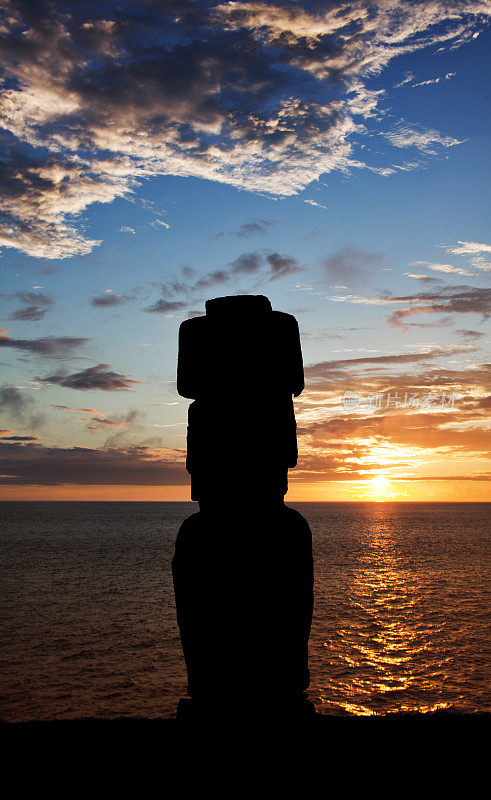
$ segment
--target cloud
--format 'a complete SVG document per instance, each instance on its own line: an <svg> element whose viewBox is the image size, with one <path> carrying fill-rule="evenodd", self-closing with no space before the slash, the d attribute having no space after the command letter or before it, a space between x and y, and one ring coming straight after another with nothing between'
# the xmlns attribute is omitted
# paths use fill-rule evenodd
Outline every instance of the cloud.
<svg viewBox="0 0 491 800"><path fill-rule="evenodd" d="M231 234L239 238L249 238L253 236L265 234L275 223L275 220L262 219L256 219L240 225L235 231L231 231Z"/></svg>
<svg viewBox="0 0 491 800"><path fill-rule="evenodd" d="M2 441L13 442L31 442L38 441L40 437L33 435L8 435L0 434Z"/></svg>
<svg viewBox="0 0 491 800"><path fill-rule="evenodd" d="M101 241L88 238L74 222L69 222L67 217L80 212L93 202L110 202L117 196L122 196L130 187L109 176L84 175L84 167L76 159L73 163L48 155L40 156L39 160L30 160L23 153L20 145L12 145L3 135L0 139L6 154L0 164L0 189L3 199L0 226L0 246L17 248L34 257L63 259L71 256L89 253ZM16 112L19 116L23 114L23 109L19 107ZM8 127L8 121L3 117L3 125ZM119 191L115 189L115 182L120 184ZM4 103L9 101L4 95Z"/></svg>
<svg viewBox="0 0 491 800"><path fill-rule="evenodd" d="M491 271L491 260L488 259L491 252L491 245L470 241L458 241L457 245L441 245L441 247L449 253L461 256L467 256L467 263L474 269L486 272Z"/></svg>
<svg viewBox="0 0 491 800"><path fill-rule="evenodd" d="M162 220L157 218L150 223L151 227L158 228L156 229L161 228L170 229L171 226L169 224Z"/></svg>
<svg viewBox="0 0 491 800"><path fill-rule="evenodd" d="M295 258L282 255L278 253L270 253L266 259L272 270L268 280L276 280L299 272L304 270L304 268L299 266L297 261Z"/></svg>
<svg viewBox="0 0 491 800"><path fill-rule="evenodd" d="M111 292L107 292L103 294L94 296L91 300L91 305L95 307L113 307L123 305L133 299L131 296L126 295L114 294Z"/></svg>
<svg viewBox="0 0 491 800"><path fill-rule="evenodd" d="M92 425L87 425L86 430L103 430L108 427L134 426L139 424L140 419L144 417L145 413L135 409L134 409L122 414L115 414L112 418L104 417L100 415L88 417L82 417L80 421L85 421L93 423Z"/></svg>
<svg viewBox="0 0 491 800"><path fill-rule="evenodd" d="M83 485L186 485L189 479L183 462L185 455L182 450L171 450L160 446L152 447L144 445L122 448L95 449L78 447L66 448L50 448L34 443L19 444L15 442L3 444L0 440L0 473L13 476L2 481L9 484L48 485L76 484Z"/></svg>
<svg viewBox="0 0 491 800"><path fill-rule="evenodd" d="M159 299L156 303L144 309L143 310L149 313L170 313L184 309L189 304L185 301L171 301L163 299Z"/></svg>
<svg viewBox="0 0 491 800"><path fill-rule="evenodd" d="M17 310L9 315L9 320L33 321L37 321L41 320L44 316L47 309L43 309L38 306L27 306Z"/></svg>
<svg viewBox="0 0 491 800"><path fill-rule="evenodd" d="M481 243L466 241L458 241L457 245L450 246L446 245L442 245L447 252L458 255L470 255L483 253L491 253L491 245Z"/></svg>
<svg viewBox="0 0 491 800"><path fill-rule="evenodd" d="M444 264L432 262L424 261L415 261L417 262L412 262L411 266L423 266L428 268L432 270L448 274L455 274L463 276L472 276L473 273L458 267L448 264Z"/></svg>
<svg viewBox="0 0 491 800"><path fill-rule="evenodd" d="M457 74L456 72L449 72L444 75L434 78L421 81L416 83L412 83L412 88L421 87L429 85L434 85L439 83L445 80L449 80Z"/></svg>
<svg viewBox="0 0 491 800"><path fill-rule="evenodd" d="M0 387L0 414L17 423L29 428L35 428L41 426L44 422L44 414L37 412L35 404L32 398L24 392L20 391L16 388L7 386Z"/></svg>
<svg viewBox="0 0 491 800"><path fill-rule="evenodd" d="M321 204L311 199L304 199L304 202L312 206L321 208L325 210L327 210L327 206Z"/></svg>
<svg viewBox="0 0 491 800"><path fill-rule="evenodd" d="M106 426L115 426L117 427L122 425L124 423L107 418L99 417L91 417L89 418L81 418L81 421L89 421L97 424L99 427L95 428L91 425L90 429L100 429ZM89 428L89 426L86 427Z"/></svg>
<svg viewBox="0 0 491 800"><path fill-rule="evenodd" d="M345 370L352 367L358 367L366 365L374 365L378 366L407 364L412 363L425 363L429 360L441 357L447 357L456 353L468 352L468 347L464 346L452 346L454 347L432 349L419 352L390 354L386 354L379 356L367 356L345 359L320 362L310 365L305 368L305 378L311 380L323 379L329 376L332 372L337 373L341 370Z"/></svg>
<svg viewBox="0 0 491 800"><path fill-rule="evenodd" d="M420 274L410 273L407 272L403 275L424 282L436 282L440 279L430 276L428 276L424 274Z"/></svg>
<svg viewBox="0 0 491 800"><path fill-rule="evenodd" d="M98 364L98 365L70 375L65 375L61 373L56 374L42 378L38 377L35 379L47 384L55 384L68 388L86 391L93 390L113 391L128 390L134 385L141 382L130 379L123 375L110 370L109 365L105 364Z"/></svg>
<svg viewBox="0 0 491 800"><path fill-rule="evenodd" d="M456 333L466 339L476 339L483 338L486 334L483 332L470 329L456 329Z"/></svg>
<svg viewBox="0 0 491 800"><path fill-rule="evenodd" d="M490 456L489 438L486 434L491 390L491 364L477 364L461 369L425 364L429 357L452 356L454 348L435 348L430 353L395 354L392 361L365 360L364 365L353 359L309 365L306 371L307 384L304 393L295 401L299 441L299 463L289 477L293 482L366 480L381 471L389 477L426 480L430 472L440 477L443 470L447 477L458 477L463 458L475 468L467 470L469 479L483 479L484 468L482 462ZM382 399L379 407L367 413L366 408L348 412L343 408L342 397L347 390L357 393L363 398L378 396ZM416 397L420 405L404 408L405 397ZM448 398L453 392L456 397L452 408L448 403L441 404L442 392ZM424 407L425 398L434 398L429 410ZM456 464L453 476L448 467L453 458Z"/></svg>
<svg viewBox="0 0 491 800"><path fill-rule="evenodd" d="M226 280L228 280L230 275L247 275L257 273L263 262L262 256L256 252L252 252L248 253L244 253L239 256L230 263L230 273L227 275Z"/></svg>
<svg viewBox="0 0 491 800"><path fill-rule="evenodd" d="M51 356L62 355L70 353L75 349L85 344L90 339L78 337L43 337L35 339L16 339L8 336L6 330L0 329L0 347L12 348L29 351L35 354Z"/></svg>
<svg viewBox="0 0 491 800"><path fill-rule="evenodd" d="M88 417L80 417L80 421L93 423L86 426L86 430L107 430L108 427L125 427L129 426L135 429L139 427L141 420L145 417L145 413L137 409L132 409L128 411L117 414L112 414L111 417L105 416L94 408L80 408L74 409L65 405L61 405L51 404L51 407L61 410L67 411L74 414L87 413L93 415Z"/></svg>
<svg viewBox="0 0 491 800"><path fill-rule="evenodd" d="M31 291L24 291L16 293L12 296L24 303L23 307L16 310L9 315L10 320L35 321L41 320L49 309L54 305L54 301L52 297L44 293Z"/></svg>
<svg viewBox="0 0 491 800"><path fill-rule="evenodd" d="M428 466L438 479L444 478L435 471L435 464L446 465L445 478L460 479L459 464L464 458L486 460L490 457L489 443L484 434L483 421L478 409L430 411L416 410L410 413L397 407L374 414L344 417L334 416L330 418L309 423L299 429L300 439L300 454L297 470L291 472L291 479L301 481L366 480L381 471L390 478L428 480ZM473 473L467 472L467 479L486 480L482 467ZM452 456L457 462L454 476L448 469L448 461ZM416 391L416 395L422 396L426 393Z"/></svg>
<svg viewBox="0 0 491 800"><path fill-rule="evenodd" d="M401 124L393 130L382 134L394 146L398 148L403 148L414 147L424 153L430 155L437 155L436 145L446 148L461 144L466 140L459 140L449 136L444 136L436 130L428 129L418 129L409 125Z"/></svg>
<svg viewBox="0 0 491 800"><path fill-rule="evenodd" d="M32 408L33 404L32 399L17 389L12 387L4 386L0 388L0 413L15 417L22 416L28 410Z"/></svg>
<svg viewBox="0 0 491 800"><path fill-rule="evenodd" d="M394 303L407 305L406 307L393 312L388 318L389 323L397 327L405 327L414 323L407 322L407 318L423 314L458 313L473 313L480 314L484 320L491 314L491 289L463 285L461 286L442 286L435 290L411 295L399 296L384 294L378 297L363 296L353 294L333 296L326 298L333 302L347 302L355 304L382 306L387 306Z"/></svg>
<svg viewBox="0 0 491 800"><path fill-rule="evenodd" d="M65 410L71 413L93 413L98 414L97 410L93 408L85 408L73 409L70 407L65 405L61 405L51 404L52 407L61 410Z"/></svg>
<svg viewBox="0 0 491 800"><path fill-rule="evenodd" d="M196 302L196 295L208 291L214 287L223 286L233 283L234 287L234 294L237 289L237 279L241 278L250 282L253 278L256 286L290 276L304 270L294 257L274 252L264 254L257 252L246 252L239 255L225 267L205 274L196 279L193 269L188 276L191 280L176 279L160 285L164 297L143 310L152 313L170 313L183 310L190 304ZM185 299L171 299L174 295Z"/></svg>
<svg viewBox="0 0 491 800"><path fill-rule="evenodd" d="M88 253L101 242L88 234L81 216L90 205L132 196L142 180L160 175L187 176L217 181L242 189L283 196L294 195L324 173L366 168L388 175L396 169L364 162L359 144L372 119L384 112L385 89L366 86L371 77L380 76L391 60L429 47L451 50L467 42L482 29L490 12L486 0L467 0L394 3L386 0L359 0L355 3L293 4L254 2L213 3L147 2L143 12L127 0L100 7L57 0L35 4L4 0L1 59L4 81L0 104L3 156L0 165L0 187L4 210L0 223L0 245L17 248L35 257L61 259ZM414 145L429 155L437 146L452 147L458 140L433 131L416 133L408 126L392 133L396 147Z"/></svg>
<svg viewBox="0 0 491 800"><path fill-rule="evenodd" d="M399 88L413 81L415 77L413 73L409 72L407 72L402 80L396 84L395 84L393 88Z"/></svg>
<svg viewBox="0 0 491 800"><path fill-rule="evenodd" d="M407 308L394 311L388 318L389 323L396 327L404 327L409 324L407 318L423 314L458 313L473 313L480 314L484 320L491 314L491 289L466 286L441 287L437 292L424 292L414 295L395 297L384 297L383 300L388 303L404 303L409 304Z"/></svg>
<svg viewBox="0 0 491 800"><path fill-rule="evenodd" d="M417 358L418 353L412 353L415 357L413 361L400 362L396 360L392 362L397 371L386 370L387 363L367 363L364 369L359 369L360 365L352 364L354 371L348 363L335 366L335 362L322 362L312 365L312 377L307 373L307 388L300 398L295 401L299 409L309 408L311 404L325 410L333 406L340 407L341 397L345 390L351 390L363 394L370 394L383 391L418 390L453 389L463 395L474 393L481 396L491 391L491 368L489 364L471 365L466 368L456 369L453 362L458 363L455 358L445 367L434 364L428 351L420 353L421 358ZM461 351L462 359L466 361L466 353L473 354L474 350L468 346ZM450 358L459 354L446 351ZM410 371L403 365L414 365ZM447 356L442 352L437 358ZM300 419L304 416L301 410Z"/></svg>
<svg viewBox="0 0 491 800"><path fill-rule="evenodd" d="M345 284L351 287L357 286L366 282L367 275L364 267L380 263L382 259L380 255L349 247L338 251L324 260L323 265L329 279L337 283Z"/></svg>

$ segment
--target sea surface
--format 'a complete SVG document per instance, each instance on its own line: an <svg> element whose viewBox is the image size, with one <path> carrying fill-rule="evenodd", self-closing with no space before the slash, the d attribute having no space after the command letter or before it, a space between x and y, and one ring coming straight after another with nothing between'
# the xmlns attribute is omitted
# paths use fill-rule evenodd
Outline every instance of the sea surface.
<svg viewBox="0 0 491 800"><path fill-rule="evenodd" d="M195 503L1 502L1 555L0 718L11 721L88 716L122 716L173 717L179 698L186 695L186 677L175 616L171 572L174 542L181 520L198 509ZM311 699L321 713L385 714L393 711L451 709L463 712L491 710L490 651L489 645L490 573L489 523L491 503L365 503L291 503L307 518L313 533L315 564L315 609L310 643ZM275 686L267 686L264 692L274 694ZM240 698L233 698L240 713Z"/></svg>

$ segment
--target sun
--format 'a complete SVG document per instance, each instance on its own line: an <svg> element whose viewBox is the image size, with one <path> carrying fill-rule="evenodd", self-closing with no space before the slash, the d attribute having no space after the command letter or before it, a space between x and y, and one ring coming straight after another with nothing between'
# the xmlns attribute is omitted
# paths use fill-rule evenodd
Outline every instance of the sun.
<svg viewBox="0 0 491 800"><path fill-rule="evenodd" d="M370 491L369 492L369 496L376 500L385 500L394 496L394 495L390 481L383 475L378 475L369 482Z"/></svg>

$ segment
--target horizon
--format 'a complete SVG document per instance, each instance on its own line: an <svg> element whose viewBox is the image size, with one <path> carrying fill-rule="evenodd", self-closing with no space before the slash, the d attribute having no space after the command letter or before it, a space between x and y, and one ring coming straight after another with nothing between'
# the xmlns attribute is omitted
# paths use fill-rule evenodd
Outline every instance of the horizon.
<svg viewBox="0 0 491 800"><path fill-rule="evenodd" d="M366 504L382 504L386 505L397 504L427 504L431 503L438 504L477 504L475 503L487 504L491 503L491 501L483 500L473 501L475 500L446 500L442 501L424 500L340 500L323 501L321 500L301 501L291 500L285 502L286 506L290 503L296 505L329 504L349 504L353 503ZM192 500L89 500L69 500L33 499L23 500L9 499L10 500L0 499L0 503L26 503L35 502L68 503L75 502L98 503L121 503L125 502L136 503L186 503L191 504L197 502Z"/></svg>
<svg viewBox="0 0 491 800"><path fill-rule="evenodd" d="M489 502L491 251L489 232L489 158L491 14L485 0L394 4L362 0L358 3L177 2L160 6L129 2L76 5L60 0L31 7L7 0L0 30L0 56L4 77L0 95L2 215L0 221L2 381L0 387L0 501L192 502L185 466L187 403L176 391L177 336L181 321L203 313L208 298L239 293L266 294L274 309L296 315L300 329L307 387L294 401L298 433L299 465L290 471L286 502Z"/></svg>

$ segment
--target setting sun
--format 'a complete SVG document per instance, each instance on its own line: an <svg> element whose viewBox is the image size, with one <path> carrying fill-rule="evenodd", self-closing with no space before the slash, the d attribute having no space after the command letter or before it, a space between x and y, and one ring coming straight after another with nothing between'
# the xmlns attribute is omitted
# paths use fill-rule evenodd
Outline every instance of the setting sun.
<svg viewBox="0 0 491 800"><path fill-rule="evenodd" d="M393 497L397 495L397 492L392 491L392 487L390 481L383 475L378 475L369 482L369 496L374 499L382 501Z"/></svg>

